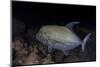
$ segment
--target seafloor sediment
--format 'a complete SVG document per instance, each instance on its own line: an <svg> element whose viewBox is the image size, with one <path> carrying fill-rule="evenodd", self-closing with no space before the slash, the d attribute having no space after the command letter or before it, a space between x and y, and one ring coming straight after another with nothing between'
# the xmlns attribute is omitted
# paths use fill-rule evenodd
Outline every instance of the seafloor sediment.
<svg viewBox="0 0 100 67"><path fill-rule="evenodd" d="M47 48L49 48L45 45L41 43L37 40L36 40L35 36L36 32L35 33L34 29L28 29L27 32L22 35L18 36L15 36L12 41L11 48L12 46L11 50L12 48L12 65L16 66L21 65L30 65L43 64L47 64L62 63L69 63L78 62L82 62L95 61L96 59L96 33L92 30L87 30L83 28L80 28L75 31L79 36L79 38L80 36L82 40L85 35L86 34L88 34L85 32L91 32L92 34L89 40L88 41L84 52L81 52L81 48L80 48L81 46L78 47L74 49L70 50L70 52L68 56L65 56L62 51L54 49L51 54L49 54Z"/></svg>

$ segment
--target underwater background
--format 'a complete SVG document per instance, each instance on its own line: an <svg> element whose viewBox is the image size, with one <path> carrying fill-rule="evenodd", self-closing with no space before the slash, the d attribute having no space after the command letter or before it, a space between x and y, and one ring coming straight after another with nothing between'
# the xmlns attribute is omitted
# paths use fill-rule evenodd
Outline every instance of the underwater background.
<svg viewBox="0 0 100 67"><path fill-rule="evenodd" d="M96 61L96 6L82 5L63 4L47 3L32 2L16 1L12 1L12 21L12 43L11 47L12 51L12 65L16 66L19 65L28 65L45 64L63 63L81 62L94 61ZM53 54L48 54L47 46L44 45L37 40L36 40L35 36L36 34L42 26L47 25L56 25L65 26L67 23L72 22L73 22L76 21L80 22L80 24L76 25L74 29L74 31L82 40L86 35L88 32L92 33L91 37L87 43L85 52L83 53L79 51L81 50L80 48L81 46L78 47L72 50L70 50L70 55L66 57L61 51L57 50L51 53Z"/></svg>

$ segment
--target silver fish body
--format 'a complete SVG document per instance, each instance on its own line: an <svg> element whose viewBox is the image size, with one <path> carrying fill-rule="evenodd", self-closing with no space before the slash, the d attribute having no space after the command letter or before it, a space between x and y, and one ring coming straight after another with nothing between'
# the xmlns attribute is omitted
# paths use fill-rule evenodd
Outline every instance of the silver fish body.
<svg viewBox="0 0 100 67"><path fill-rule="evenodd" d="M90 35L90 34L87 35L83 41L71 30L68 28L63 26L53 25L46 25L48 26L43 26L36 35L36 39L40 41L42 43L48 46L48 52L51 53L52 49L52 48L57 49L63 51L66 56L68 55L68 50L70 50L82 44L82 49L84 49L85 44L88 39Z"/></svg>

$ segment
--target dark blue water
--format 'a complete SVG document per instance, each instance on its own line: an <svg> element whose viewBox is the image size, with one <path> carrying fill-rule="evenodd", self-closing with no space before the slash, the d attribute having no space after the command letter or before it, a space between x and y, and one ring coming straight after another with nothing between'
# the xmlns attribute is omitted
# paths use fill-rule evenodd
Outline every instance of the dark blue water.
<svg viewBox="0 0 100 67"><path fill-rule="evenodd" d="M89 6L85 5L86 6L81 5L77 5L65 4L53 4L45 3L29 2L21 2L16 1L12 2L12 16L13 18L17 18L24 22L27 26L29 28L40 27L44 25L49 25L47 24L51 25L49 24L65 25L69 22L75 21L79 21L81 22L79 26L82 26L90 29L94 29L95 31L96 27L96 6L91 6L93 5Z"/></svg>

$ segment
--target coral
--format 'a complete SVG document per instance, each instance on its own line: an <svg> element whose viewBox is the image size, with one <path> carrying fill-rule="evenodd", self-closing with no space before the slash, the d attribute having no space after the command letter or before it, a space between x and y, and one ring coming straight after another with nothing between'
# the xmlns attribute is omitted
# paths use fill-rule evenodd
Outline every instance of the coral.
<svg viewBox="0 0 100 67"><path fill-rule="evenodd" d="M47 57L46 56L43 60L42 58L42 64L49 64L54 63L54 60L53 62L50 54L48 54Z"/></svg>
<svg viewBox="0 0 100 67"><path fill-rule="evenodd" d="M75 62L84 61L95 60L95 54L96 56L95 51L95 47L96 49L95 42L95 35L93 32L93 35L92 35L90 40L88 41L86 46L85 51L84 53L81 52L81 48L80 47L82 46L76 47L76 48L69 51L69 55L67 56L65 56L63 52L60 50L54 49L50 55L48 52L48 46L41 43L36 39L35 40L35 36L34 38L35 34L31 34L35 32L31 30L28 31L26 32L28 33L25 33L24 37L20 37L16 36L12 42L12 47L11 45L12 49L12 53L13 59L12 58L13 65L17 66L18 65L28 65L32 64L30 65L35 64L48 64L57 63L61 63L65 62L63 63Z"/></svg>
<svg viewBox="0 0 100 67"><path fill-rule="evenodd" d="M35 46L31 51L31 52L28 56L24 57L22 65L35 64L39 64L39 56L37 54L38 51Z"/></svg>

